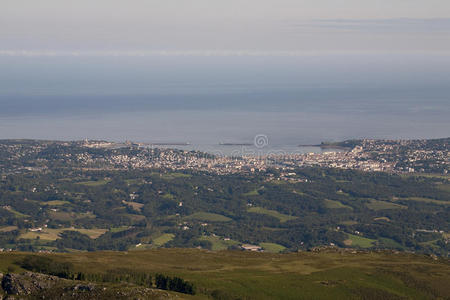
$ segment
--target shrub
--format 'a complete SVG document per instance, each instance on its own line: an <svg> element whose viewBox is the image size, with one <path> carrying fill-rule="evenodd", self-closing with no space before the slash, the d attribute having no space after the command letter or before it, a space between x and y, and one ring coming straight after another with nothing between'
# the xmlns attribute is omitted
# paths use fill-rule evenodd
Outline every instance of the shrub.
<svg viewBox="0 0 450 300"><path fill-rule="evenodd" d="M30 271L42 273L57 276L62 278L73 279L75 276L73 269L73 264L66 262L58 262L46 257L32 255L28 255L20 262L20 266L25 269Z"/></svg>

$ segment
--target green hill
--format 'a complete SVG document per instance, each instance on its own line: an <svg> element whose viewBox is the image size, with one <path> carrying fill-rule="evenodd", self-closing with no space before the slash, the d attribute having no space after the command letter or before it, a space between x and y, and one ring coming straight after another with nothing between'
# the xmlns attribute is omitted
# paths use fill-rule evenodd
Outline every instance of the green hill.
<svg viewBox="0 0 450 300"><path fill-rule="evenodd" d="M133 252L87 252L63 254L34 254L34 256L45 257L53 261L53 265L69 265L74 274L82 274L98 285L95 278L109 278L104 274L132 274L146 274L154 279L157 273L172 277L178 277L193 284L196 290L195 296L177 293L180 298L197 299L412 299L445 299L450 297L450 261L446 259L439 259L421 255L390 252L359 252L352 250L325 249L308 252L281 254L235 251L213 251L190 249L156 249ZM29 253L0 253L0 271L5 272L13 270L16 274L22 272L21 262ZM133 286L142 286L142 284L131 283L125 284L120 285L108 283L111 289L126 290ZM80 281L84 286L88 283Z"/></svg>

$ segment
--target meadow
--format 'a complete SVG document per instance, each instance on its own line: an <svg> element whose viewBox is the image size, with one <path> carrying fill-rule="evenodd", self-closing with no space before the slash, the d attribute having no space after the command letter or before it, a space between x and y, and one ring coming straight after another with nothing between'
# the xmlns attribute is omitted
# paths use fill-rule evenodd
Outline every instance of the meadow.
<svg viewBox="0 0 450 300"><path fill-rule="evenodd" d="M75 270L84 273L106 273L116 269L138 272L161 273L171 276L177 276L195 284L197 291L195 296L179 296L188 299L364 299L401 299L405 298L424 299L445 299L450 297L450 263L448 259L434 259L428 256L389 252L364 252L337 250L324 250L316 252L303 252L284 254L236 251L212 251L192 249L156 249L128 252L86 252L63 254L39 254L60 262L71 262ZM0 253L0 273L8 270L22 271L17 262L30 253Z"/></svg>
<svg viewBox="0 0 450 300"><path fill-rule="evenodd" d="M37 238L42 240L46 240L53 241L59 238L61 233L65 231L76 231L86 235L93 239L97 238L102 235L108 230L104 229L85 229L67 228L53 229L49 228L45 228L40 231L27 231L19 236L23 239L29 239L33 240Z"/></svg>
<svg viewBox="0 0 450 300"><path fill-rule="evenodd" d="M195 213L184 218L187 220L196 220L214 222L228 222L233 220L225 216L219 214L204 212L198 212L196 213Z"/></svg>
<svg viewBox="0 0 450 300"><path fill-rule="evenodd" d="M250 207L247 212L267 215L277 218L281 222L285 222L287 221L296 219L298 217L291 216L284 214L281 213L274 210L267 209L260 207Z"/></svg>

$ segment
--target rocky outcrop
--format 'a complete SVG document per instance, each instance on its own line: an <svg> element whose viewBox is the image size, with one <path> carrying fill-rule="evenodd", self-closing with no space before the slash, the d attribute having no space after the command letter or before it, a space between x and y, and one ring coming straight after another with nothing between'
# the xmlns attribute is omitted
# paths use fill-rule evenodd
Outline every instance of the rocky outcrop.
<svg viewBox="0 0 450 300"><path fill-rule="evenodd" d="M30 272L27 272L23 274L13 274L11 273L4 275L1 281L1 285L4 291L9 295L29 295L40 292L40 291L51 288L57 284L57 283L63 281L60 278L53 276Z"/></svg>
<svg viewBox="0 0 450 300"><path fill-rule="evenodd" d="M89 291L89 292L94 290L95 289L95 285L94 285L90 283L88 284L78 284L73 287L72 290L77 291Z"/></svg>
<svg viewBox="0 0 450 300"><path fill-rule="evenodd" d="M10 273L2 276L0 272L1 286L5 295L2 296L2 292L0 289L0 300L5 299L56 299L60 300L71 299L75 300L103 299L107 300L114 299L180 299L178 295L166 291L123 283L117 284L105 284L71 280L64 279L54 276L47 275L39 273L26 272L22 274Z"/></svg>

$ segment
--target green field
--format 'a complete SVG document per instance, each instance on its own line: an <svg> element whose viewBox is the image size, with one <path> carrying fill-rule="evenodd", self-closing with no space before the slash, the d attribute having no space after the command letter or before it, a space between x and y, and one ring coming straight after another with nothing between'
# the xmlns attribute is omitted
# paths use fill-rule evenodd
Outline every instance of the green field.
<svg viewBox="0 0 450 300"><path fill-rule="evenodd" d="M407 198L398 198L397 201L399 200L410 201L416 201L421 202L432 203L440 205L450 205L450 201L441 200L437 200L428 198L418 197L409 197Z"/></svg>
<svg viewBox="0 0 450 300"><path fill-rule="evenodd" d="M428 257L404 253L392 254L385 252L352 253L348 251L305 252L285 254L257 253L242 251L222 251L218 252L192 249L157 249L125 252L88 252L61 254L40 254L58 261L73 263L75 271L90 273L105 273L115 269L166 274L172 276L177 276L194 283L198 292L194 297L178 294L180 299L287 299L448 299L450 295L450 264L448 260L442 259L434 260ZM20 272L21 268L14 263L30 253L0 253L0 272L6 272L8 267Z"/></svg>
<svg viewBox="0 0 450 300"><path fill-rule="evenodd" d="M356 247L365 248L369 248L373 246L375 241L376 240L370 239L356 235L351 234L347 234L348 238L348 240L344 241L345 244L349 246Z"/></svg>
<svg viewBox="0 0 450 300"><path fill-rule="evenodd" d="M241 195L243 196L247 196L245 197L252 196L258 196L259 194L259 190L263 189L261 188L257 188L259 189L255 189L243 194Z"/></svg>
<svg viewBox="0 0 450 300"><path fill-rule="evenodd" d="M325 202L325 206L330 209L348 209L352 210L354 209L350 206L345 205L338 201L331 200L325 199L324 202Z"/></svg>
<svg viewBox="0 0 450 300"><path fill-rule="evenodd" d="M379 243L382 247L391 248L402 250L404 249L404 246L403 246L397 242L391 239L387 238L379 238L378 241Z"/></svg>
<svg viewBox="0 0 450 300"><path fill-rule="evenodd" d="M41 202L42 205L53 206L59 206L67 204L70 204L70 202L61 200L53 200L51 201Z"/></svg>
<svg viewBox="0 0 450 300"><path fill-rule="evenodd" d="M210 222L227 222L232 221L232 219L228 217L219 214L204 212L198 212L191 215L185 217L184 219L189 220L209 221Z"/></svg>
<svg viewBox="0 0 450 300"><path fill-rule="evenodd" d="M93 239L97 238L105 233L108 229L86 229L66 228L54 229L46 228L41 231L31 232L33 231L28 231L20 235L20 238L27 239L36 239L38 236L42 240L48 240L50 241L58 239L60 234L64 231L76 231L87 235Z"/></svg>
<svg viewBox="0 0 450 300"><path fill-rule="evenodd" d="M358 224L358 222L353 220L348 220L340 222L340 224L345 225L346 225L350 226Z"/></svg>
<svg viewBox="0 0 450 300"><path fill-rule="evenodd" d="M152 240L152 245L158 247L160 247L172 240L175 236L174 234L164 234Z"/></svg>
<svg viewBox="0 0 450 300"><path fill-rule="evenodd" d="M131 227L129 226L122 226L120 227L113 227L109 229L110 232L115 233L124 231L129 229Z"/></svg>
<svg viewBox="0 0 450 300"><path fill-rule="evenodd" d="M139 251L153 248L154 247L150 244L141 243L130 247L128 250L133 251Z"/></svg>
<svg viewBox="0 0 450 300"><path fill-rule="evenodd" d="M370 202L365 205L370 209L375 210L395 209L407 209L407 206L389 202L376 200L370 200Z"/></svg>
<svg viewBox="0 0 450 300"><path fill-rule="evenodd" d="M0 228L0 232L10 232L18 229L18 227L16 226L3 226L1 227Z"/></svg>
<svg viewBox="0 0 450 300"><path fill-rule="evenodd" d="M203 236L199 238L199 240L208 241L212 243L212 250L216 251L219 250L224 250L228 249L228 247L239 244L239 242L232 240L225 240L221 237L217 236L211 236L213 235L209 236Z"/></svg>
<svg viewBox="0 0 450 300"><path fill-rule="evenodd" d="M136 211L140 212L142 208L143 206L144 208L144 204L136 202L128 201L129 202L125 201L123 201L121 202L129 206L130 206Z"/></svg>
<svg viewBox="0 0 450 300"><path fill-rule="evenodd" d="M377 217L373 219L376 221L383 221L390 222L391 220L387 217Z"/></svg>
<svg viewBox="0 0 450 300"><path fill-rule="evenodd" d="M261 246L264 250L265 252L274 253L279 253L285 250L286 249L284 246L274 243L260 243L259 246Z"/></svg>
<svg viewBox="0 0 450 300"><path fill-rule="evenodd" d="M248 212L260 214L268 215L276 218L280 220L280 222L285 222L291 220L298 218L297 217L284 214L278 212L274 210L271 210L260 207L250 207L249 209L248 207Z"/></svg>
<svg viewBox="0 0 450 300"><path fill-rule="evenodd" d="M163 195L162 198L172 200L175 198L173 194L167 193Z"/></svg>
<svg viewBox="0 0 450 300"><path fill-rule="evenodd" d="M3 208L3 209L8 211L13 214L18 218L25 218L29 217L29 215L21 213L17 211L13 208L11 207L7 207L9 208Z"/></svg>

